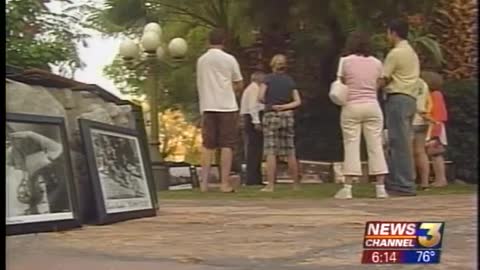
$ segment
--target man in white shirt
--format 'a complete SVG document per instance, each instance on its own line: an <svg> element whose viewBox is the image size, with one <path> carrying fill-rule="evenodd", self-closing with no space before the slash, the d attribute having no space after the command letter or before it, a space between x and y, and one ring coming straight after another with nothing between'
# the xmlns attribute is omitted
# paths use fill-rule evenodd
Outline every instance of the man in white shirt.
<svg viewBox="0 0 480 270"><path fill-rule="evenodd" d="M263 153L263 134L261 130L261 114L264 109L264 105L259 102L259 95L260 87L263 82L265 75L263 72L254 72L251 77L251 83L244 91L242 96L240 113L243 117L244 123L244 128L246 147L247 179L246 180L247 185L262 185L262 175L261 168Z"/></svg>
<svg viewBox="0 0 480 270"><path fill-rule="evenodd" d="M221 148L221 177L222 181L221 192L233 192L234 190L229 180L232 163L233 151L237 143L238 138L237 134L238 126L238 105L236 100L235 91L241 91L243 87L243 79L238 62L235 57L223 51L226 36L224 31L216 29L210 33L209 40L210 46L209 50L200 57L197 62L197 82L199 97L200 109L202 116L202 137L203 141L202 162L202 167L200 179L201 183L200 187L203 192L208 191L208 177L215 148Z"/></svg>

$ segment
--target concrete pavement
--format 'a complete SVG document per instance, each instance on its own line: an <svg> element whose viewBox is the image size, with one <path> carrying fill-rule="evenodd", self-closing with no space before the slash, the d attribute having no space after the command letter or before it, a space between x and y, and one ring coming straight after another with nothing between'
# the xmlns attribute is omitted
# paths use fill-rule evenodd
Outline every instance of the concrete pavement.
<svg viewBox="0 0 480 270"><path fill-rule="evenodd" d="M97 270L122 270L126 269L145 270L237 270L270 269L274 270L363 269L425 269L427 266L382 266L360 265L364 227L365 222L370 220L413 221L446 221L442 261L441 265L431 265L427 269L476 269L476 235L477 231L476 206L477 195L443 195L439 196L422 196L410 198L393 198L386 200L364 199L341 201L330 199L315 201L293 200L227 201L163 201L157 217L130 221L107 226L87 226L81 229L67 232L7 237L7 270L75 270L80 269Z"/></svg>

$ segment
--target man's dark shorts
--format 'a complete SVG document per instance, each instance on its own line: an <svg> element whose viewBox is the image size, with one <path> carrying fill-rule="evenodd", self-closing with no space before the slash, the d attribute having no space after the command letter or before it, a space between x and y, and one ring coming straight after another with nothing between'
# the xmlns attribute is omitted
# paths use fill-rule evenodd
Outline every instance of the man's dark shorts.
<svg viewBox="0 0 480 270"><path fill-rule="evenodd" d="M203 146L208 149L225 148L235 148L238 141L238 130L239 112L237 111L235 112L204 112L202 119L202 132Z"/></svg>

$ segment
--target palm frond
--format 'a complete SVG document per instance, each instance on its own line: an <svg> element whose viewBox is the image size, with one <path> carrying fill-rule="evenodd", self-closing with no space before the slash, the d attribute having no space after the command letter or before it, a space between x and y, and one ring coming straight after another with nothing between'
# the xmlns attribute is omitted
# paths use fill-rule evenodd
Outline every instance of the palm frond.
<svg viewBox="0 0 480 270"><path fill-rule="evenodd" d="M420 37L415 40L416 44L419 44L416 46L421 46L424 50L426 52L432 57L432 60L436 63L434 64L440 65L444 63L445 62L441 48L438 42L428 37L424 36Z"/></svg>

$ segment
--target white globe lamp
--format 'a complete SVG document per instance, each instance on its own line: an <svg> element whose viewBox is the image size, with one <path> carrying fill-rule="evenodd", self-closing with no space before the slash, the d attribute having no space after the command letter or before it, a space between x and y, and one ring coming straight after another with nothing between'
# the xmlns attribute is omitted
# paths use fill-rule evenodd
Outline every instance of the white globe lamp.
<svg viewBox="0 0 480 270"><path fill-rule="evenodd" d="M180 58L184 57L188 49L188 46L186 41L182 38L175 38L171 40L168 46L168 48L170 55L174 58Z"/></svg>
<svg viewBox="0 0 480 270"><path fill-rule="evenodd" d="M160 39L158 34L152 31L149 31L144 33L141 39L141 43L143 48L145 52L151 54L155 54L157 49L160 45Z"/></svg>
<svg viewBox="0 0 480 270"><path fill-rule="evenodd" d="M153 23L148 23L144 28L143 33L149 32L153 32L157 33L161 38L162 33L162 29L160 25L157 23L151 22Z"/></svg>
<svg viewBox="0 0 480 270"><path fill-rule="evenodd" d="M120 45L119 52L122 57L126 60L132 60L138 56L139 50L138 46L137 45L134 41L130 39L125 39Z"/></svg>

